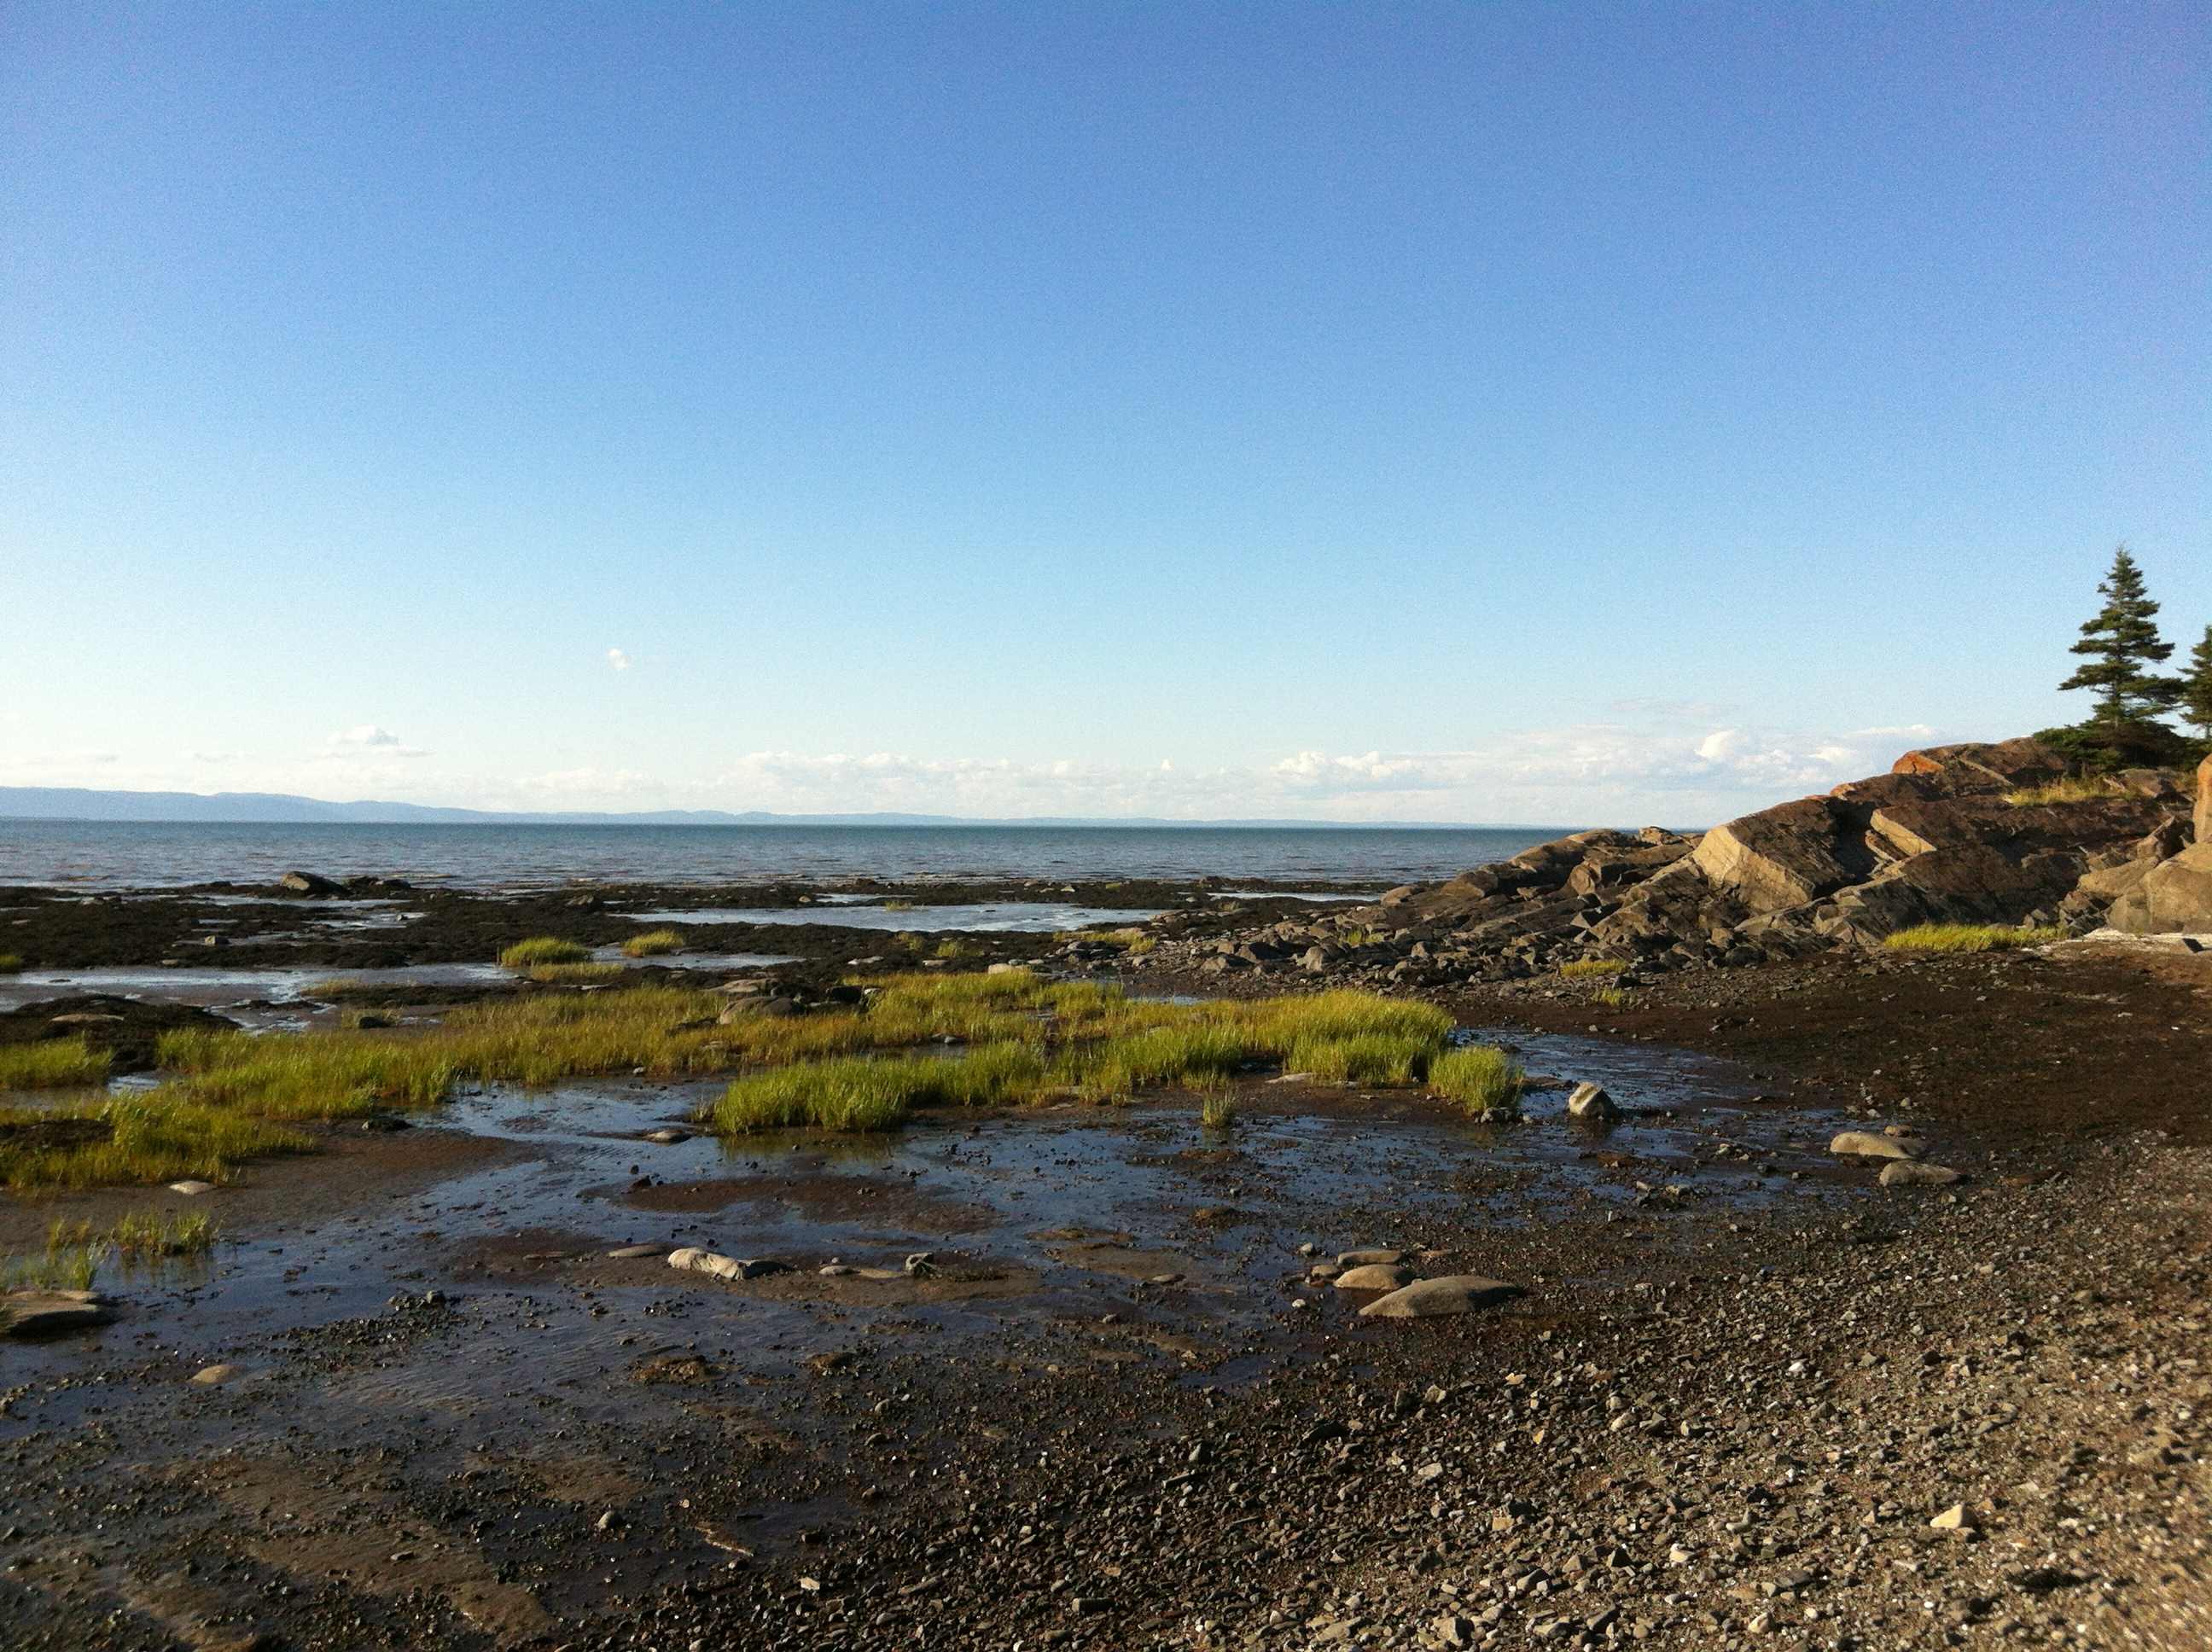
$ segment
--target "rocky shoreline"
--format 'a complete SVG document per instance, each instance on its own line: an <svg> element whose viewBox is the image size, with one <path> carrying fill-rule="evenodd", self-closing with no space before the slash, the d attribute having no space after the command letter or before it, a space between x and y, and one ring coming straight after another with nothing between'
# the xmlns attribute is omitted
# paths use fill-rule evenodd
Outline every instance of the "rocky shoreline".
<svg viewBox="0 0 2212 1652"><path fill-rule="evenodd" d="M2108 927L2130 935L2212 932L2212 758L2189 785L2166 771L2132 770L2113 776L2100 795L2039 800L2037 792L2064 781L2065 760L2030 738L1911 751L1887 774L1745 816L1695 835L1651 829L1580 832L1442 883L1393 889L1374 904L1286 918L1226 935L1180 936L1174 916L1162 920L1163 944L1128 965L1139 970L1301 975L1335 982L1418 987L1534 979L1576 963L1618 966L1628 983L1686 969L1742 968L1878 946L1898 932L1929 924L2029 925L2080 936ZM1061 956L1080 964L1115 961L1100 944L1076 941Z"/></svg>

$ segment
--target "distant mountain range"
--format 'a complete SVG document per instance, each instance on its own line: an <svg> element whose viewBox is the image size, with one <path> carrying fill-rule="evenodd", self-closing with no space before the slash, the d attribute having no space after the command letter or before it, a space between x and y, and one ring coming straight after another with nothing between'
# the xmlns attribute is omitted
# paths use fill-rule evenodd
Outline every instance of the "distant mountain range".
<svg viewBox="0 0 2212 1652"><path fill-rule="evenodd" d="M331 802L288 794L110 791L83 788L0 787L0 818L88 822L497 825L536 824L719 826L730 825L958 826L1373 829L1369 823L1288 819L1192 820L1042 817L1012 818L980 818L908 813L781 814L766 811L659 811L632 813L490 811L380 801ZM1420 823L1395 829L1482 829L1462 825Z"/></svg>

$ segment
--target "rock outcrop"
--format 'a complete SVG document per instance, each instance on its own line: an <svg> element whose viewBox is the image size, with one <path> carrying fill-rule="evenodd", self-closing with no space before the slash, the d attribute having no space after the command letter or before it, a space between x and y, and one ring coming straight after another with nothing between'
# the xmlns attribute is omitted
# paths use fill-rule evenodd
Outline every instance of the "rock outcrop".
<svg viewBox="0 0 2212 1652"><path fill-rule="evenodd" d="M1243 935L1164 946L1130 966L1304 974L1364 982L1414 986L1531 977L1578 961L1605 961L1635 976L1688 966L1757 964L1838 947L1875 947L1897 931L1928 923L2058 925L2081 934L2108 922L2137 931L2212 928L2212 854L2203 829L2212 811L2212 762L2199 771L2193 793L2182 776L2148 769L2114 775L2102 794L2044 802L2039 789L2066 775L2064 758L2031 738L1935 747L1906 754L1887 773L1753 812L1700 833L1599 830L1577 833L1440 883L1395 889L1376 905L1279 921Z"/></svg>

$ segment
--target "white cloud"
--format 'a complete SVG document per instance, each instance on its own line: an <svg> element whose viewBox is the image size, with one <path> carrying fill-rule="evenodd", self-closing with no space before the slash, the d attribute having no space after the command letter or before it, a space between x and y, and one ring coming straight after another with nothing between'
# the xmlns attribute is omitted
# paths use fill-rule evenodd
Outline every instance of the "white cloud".
<svg viewBox="0 0 2212 1652"><path fill-rule="evenodd" d="M629 655L623 650L618 647L610 647L606 652L607 662L613 670L618 672L626 671L630 668L632 662Z"/></svg>
<svg viewBox="0 0 2212 1652"><path fill-rule="evenodd" d="M330 743L333 745L373 748L395 748L401 745L398 737L376 725L363 724L342 731L330 737Z"/></svg>

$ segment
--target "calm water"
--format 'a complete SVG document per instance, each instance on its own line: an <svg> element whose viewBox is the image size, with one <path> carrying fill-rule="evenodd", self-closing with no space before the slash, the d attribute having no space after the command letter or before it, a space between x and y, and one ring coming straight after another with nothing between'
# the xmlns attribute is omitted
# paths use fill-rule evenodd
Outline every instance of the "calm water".
<svg viewBox="0 0 2212 1652"><path fill-rule="evenodd" d="M416 825L88 823L0 820L0 883L106 888L272 880L294 867L342 877L376 873L475 888L543 886L573 880L708 884L850 878L975 879L1004 878L1186 879L1210 876L1271 880L1401 881L1443 876L1506 857L1559 835L1564 829L1328 829L967 826L733 826Z"/></svg>

